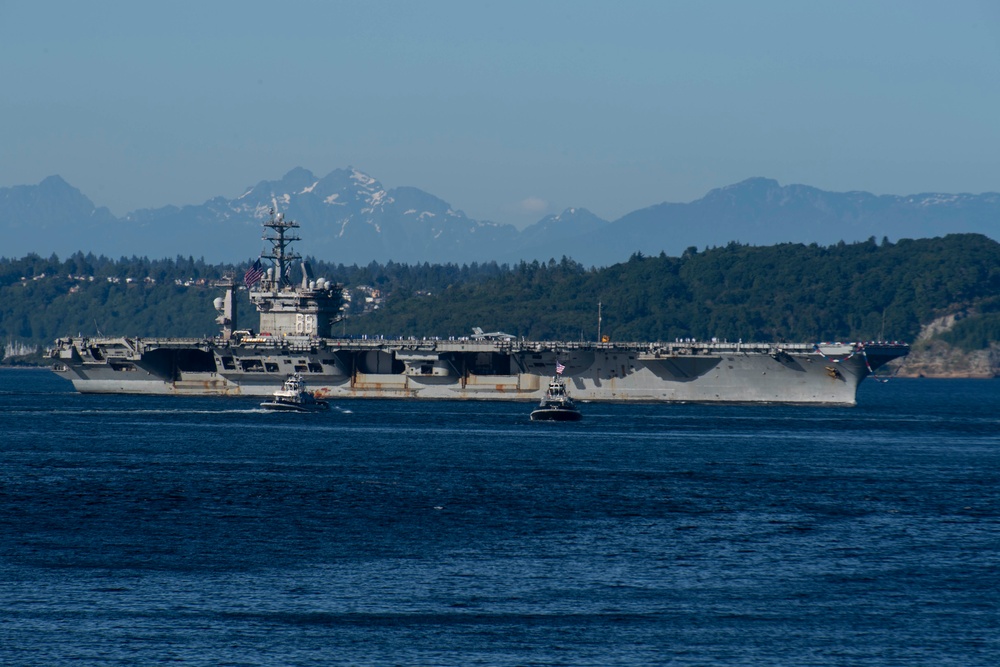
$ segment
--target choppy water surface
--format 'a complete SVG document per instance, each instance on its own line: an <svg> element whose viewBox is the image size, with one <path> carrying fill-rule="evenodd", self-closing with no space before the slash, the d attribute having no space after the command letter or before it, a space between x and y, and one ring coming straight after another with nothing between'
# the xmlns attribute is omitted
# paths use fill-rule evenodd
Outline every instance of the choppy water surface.
<svg viewBox="0 0 1000 667"><path fill-rule="evenodd" d="M585 420L578 424L531 424L529 404L347 400L325 415L264 414L253 399L83 396L46 371L2 370L0 374L0 665L188 665L998 665L1000 657L1000 382L901 380L862 384L858 408L582 404Z"/></svg>

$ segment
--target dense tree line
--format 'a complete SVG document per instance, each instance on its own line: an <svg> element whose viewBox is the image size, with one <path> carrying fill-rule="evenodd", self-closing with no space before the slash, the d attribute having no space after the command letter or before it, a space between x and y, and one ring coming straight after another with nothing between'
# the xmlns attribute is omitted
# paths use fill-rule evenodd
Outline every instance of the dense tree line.
<svg viewBox="0 0 1000 667"><path fill-rule="evenodd" d="M136 336L206 336L218 331L212 301L223 292L213 284L229 273L239 282L252 259L238 265L211 265L200 259L180 257L154 260L136 257L115 259L77 253L62 261L55 255L45 258L33 254L19 259L0 258L0 339L45 346L59 336L113 334ZM388 294L416 291L436 292L454 284L478 282L500 274L507 269L494 263L465 265L407 265L395 263L348 267L308 258L314 276L321 276L345 285L349 289L367 285ZM254 329L257 320L244 290L240 292L239 311L244 325ZM353 303L363 305L362 291Z"/></svg>
<svg viewBox="0 0 1000 667"><path fill-rule="evenodd" d="M758 247L736 244L699 251L692 247L680 257L634 255L629 261L603 269L588 269L568 258L519 264L411 265L393 263L358 266L333 265L311 257L313 272L355 290L365 285L379 290L386 300L375 313L350 316L342 327L346 333L444 337L468 335L474 325L535 339L596 339L600 302L603 332L616 340L670 340L689 337L774 341L865 340L878 338L914 340L923 325L945 314L960 313L963 319L941 338L963 349L978 349L1000 340L1000 244L980 235L966 234L930 239L854 243L826 247L797 244ZM240 277L247 265L211 265L196 259L109 258L78 254L63 260L32 255L17 260L0 259L0 339L45 345L60 335L105 333L144 336L202 336L217 331L211 301L221 292L211 284L228 272ZM256 320L243 291L241 309L245 323L252 326Z"/></svg>
<svg viewBox="0 0 1000 667"><path fill-rule="evenodd" d="M761 247L733 244L700 252L692 247L681 257L635 255L627 262L599 270L589 270L570 260L521 263L485 280L457 283L429 297L403 290L394 292L387 306L375 314L348 324L347 331L401 335L442 336L466 334L476 325L534 339L596 339L599 302L602 310L602 332L617 340L671 340L679 338L780 341L915 339L926 322L953 312L969 313L947 335L947 341L966 349L981 348L1000 338L1000 245L984 236L967 234L935 239L867 242L826 247L796 244Z"/></svg>

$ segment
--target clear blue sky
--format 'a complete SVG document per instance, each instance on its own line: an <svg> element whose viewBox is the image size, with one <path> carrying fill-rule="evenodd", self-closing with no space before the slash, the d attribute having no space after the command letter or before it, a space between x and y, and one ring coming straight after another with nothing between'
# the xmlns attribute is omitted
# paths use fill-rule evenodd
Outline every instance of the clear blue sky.
<svg viewBox="0 0 1000 667"><path fill-rule="evenodd" d="M349 164L378 178L386 187L416 186L444 199L473 217L524 225L570 206L586 207L607 220L662 201L692 201L711 189L758 175L835 191L865 190L880 194L1000 191L1000 2L694 1L312 2L60 2L0 0L0 186L31 184L56 173L119 216L137 208L200 203L215 195L238 196L246 187L300 165L320 175Z"/></svg>

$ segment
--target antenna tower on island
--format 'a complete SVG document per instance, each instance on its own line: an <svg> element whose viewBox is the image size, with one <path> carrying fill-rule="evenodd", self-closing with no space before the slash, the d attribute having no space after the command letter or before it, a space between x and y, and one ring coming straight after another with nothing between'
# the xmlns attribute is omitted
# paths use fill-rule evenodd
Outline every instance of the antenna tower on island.
<svg viewBox="0 0 1000 667"><path fill-rule="evenodd" d="M262 253L260 257L272 260L274 270L273 281L275 285L290 284L290 274L291 262L302 257L292 252L290 246L292 242L300 240L298 236L291 234L291 230L299 228L299 224L294 221L286 221L282 213L277 212L277 205L275 201L270 211L270 219L263 223L265 230L262 238L272 244L271 253Z"/></svg>

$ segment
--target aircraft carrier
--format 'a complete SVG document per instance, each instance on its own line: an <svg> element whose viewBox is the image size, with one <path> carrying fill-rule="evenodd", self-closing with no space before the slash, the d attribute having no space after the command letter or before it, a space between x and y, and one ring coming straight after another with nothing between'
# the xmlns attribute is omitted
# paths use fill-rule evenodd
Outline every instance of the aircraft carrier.
<svg viewBox="0 0 1000 667"><path fill-rule="evenodd" d="M560 362L564 366L563 377L572 396L579 401L757 403L855 405L858 384L886 363L909 354L909 346L899 342L755 343L684 340L671 342L606 342L529 341L498 333L447 339L336 338L331 333L342 312L341 286L313 276L306 262L299 282L289 280L294 261L301 258L290 250L298 224L273 211L263 228L272 250L260 256L272 266L256 263L245 277L251 302L260 315L257 330L238 329L235 293L240 286L233 277L219 285L226 295L215 300L221 332L214 338L71 337L58 339L49 353L56 373L70 380L80 393L270 396L291 373L300 373L319 397L512 400L538 401Z"/></svg>

